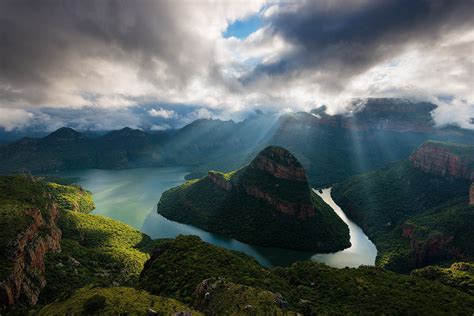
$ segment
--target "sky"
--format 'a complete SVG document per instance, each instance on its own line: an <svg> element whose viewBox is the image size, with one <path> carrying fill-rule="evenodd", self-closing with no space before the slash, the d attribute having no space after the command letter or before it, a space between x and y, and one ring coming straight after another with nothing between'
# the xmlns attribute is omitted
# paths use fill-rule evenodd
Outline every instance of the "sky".
<svg viewBox="0 0 474 316"><path fill-rule="evenodd" d="M342 113L353 98L392 97L433 102L439 106L432 115L438 124L452 124L473 129L474 113L474 0L322 0L300 1L102 0L1 0L0 5L0 128L9 131L28 129L53 130L64 125L86 130L111 130L126 126L157 130L180 127L198 118L241 119L257 110L274 113L308 110L326 104L329 113Z"/></svg>

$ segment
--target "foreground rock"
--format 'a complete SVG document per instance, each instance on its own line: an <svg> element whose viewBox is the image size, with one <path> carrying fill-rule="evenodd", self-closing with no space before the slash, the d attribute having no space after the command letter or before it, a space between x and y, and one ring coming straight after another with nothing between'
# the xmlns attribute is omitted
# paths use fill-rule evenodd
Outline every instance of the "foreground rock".
<svg viewBox="0 0 474 316"><path fill-rule="evenodd" d="M57 315L194 315L198 316L202 314L191 309L176 300L152 295L144 291L126 287L97 288L91 287L86 287L78 290L70 297L65 300L55 302L44 307L39 311L38 315L42 316Z"/></svg>
<svg viewBox="0 0 474 316"><path fill-rule="evenodd" d="M208 315L291 315L297 313L301 315L410 315L471 314L474 310L474 301L471 295L438 283L417 277L397 274L380 268L363 266L356 269L338 269L307 260L298 262L289 267L279 267L267 269L258 264L253 258L241 253L220 248L204 242L195 236L179 236L175 239L160 240L156 246L160 249L151 257L141 275L141 287L154 294L171 297L184 302L190 302L194 307Z"/></svg>
<svg viewBox="0 0 474 316"><path fill-rule="evenodd" d="M158 212L169 219L197 226L206 230L220 233L247 243L285 248L330 252L344 249L350 245L348 227L319 196L313 193L308 183L304 169L295 157L285 149L280 147L270 146L260 152L249 165L227 174L211 171L202 179L189 181L182 185L167 191L163 194L158 206Z"/></svg>
<svg viewBox="0 0 474 316"><path fill-rule="evenodd" d="M48 251L60 251L61 232L57 225L59 215L57 206L52 200L50 195L42 184L27 176L20 176L16 177L5 177L0 180L2 189L9 188L8 192L0 189L0 199L2 203L0 207L1 214L0 219L2 230L1 237L1 259L0 306L11 307L20 301L30 304L36 304L41 290L46 284L45 275L45 256ZM21 191L25 191L29 194L39 194L41 199L35 201L31 196L20 196Z"/></svg>

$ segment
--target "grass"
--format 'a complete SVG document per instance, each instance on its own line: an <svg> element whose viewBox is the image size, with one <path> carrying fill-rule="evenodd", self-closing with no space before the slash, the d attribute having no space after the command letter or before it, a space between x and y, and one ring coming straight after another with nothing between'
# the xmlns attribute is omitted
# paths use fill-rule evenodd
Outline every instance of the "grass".
<svg viewBox="0 0 474 316"><path fill-rule="evenodd" d="M44 307L38 311L37 315L95 315L147 315L148 310L152 309L159 315L171 315L181 312L192 312L193 315L203 315L193 310L181 303L173 299L152 295L144 291L126 287L97 288L91 287L86 287L78 290L70 297L66 300L55 302Z"/></svg>
<svg viewBox="0 0 474 316"><path fill-rule="evenodd" d="M205 294L198 292L194 293L194 305L204 312L208 315L231 315L235 316L242 315L254 315L258 314L263 315L298 315L294 312L288 311L280 308L280 296L267 290L246 286L229 282L223 279L213 279L206 280L208 287L210 297L207 301Z"/></svg>
<svg viewBox="0 0 474 316"><path fill-rule="evenodd" d="M474 264L466 262L457 262L448 267L432 266L428 266L421 269L416 270L412 271L411 275L425 278L429 280L435 280L441 283L458 289L471 295L474 295Z"/></svg>
<svg viewBox="0 0 474 316"><path fill-rule="evenodd" d="M91 284L106 286L113 284L130 286L136 284L144 263L148 258L147 247L152 242L150 238L131 227L106 217L75 212L64 212L58 225L63 232L61 245L62 249L61 253L49 253L46 258L46 275L47 285L43 290L39 300L44 303L52 301L59 293L70 294L72 290ZM80 263L74 264L74 260Z"/></svg>
<svg viewBox="0 0 474 316"><path fill-rule="evenodd" d="M175 239L161 240L156 244L161 254L143 271L140 283L144 288L154 294L173 297L187 303L192 303L192 295L198 285L202 280L213 277L224 277L231 282L253 285L263 282L274 283L268 272L254 259L240 252L226 250L204 242L195 236L179 236Z"/></svg>
<svg viewBox="0 0 474 316"><path fill-rule="evenodd" d="M337 269L309 261L298 262L287 268L280 267L269 269L262 267L252 258L240 253L220 248L203 242L198 237L188 236L181 236L173 240L164 240L158 245L159 251L142 274L141 285L152 293L169 296L188 303L196 302L195 289L206 278L225 278L216 288L229 286L218 292L219 311L235 311L248 304L257 306L261 304L268 307L270 293L280 293L283 300L288 302L288 311L297 312L306 315L346 315L350 314L371 315L426 315L449 314L470 314L474 312L474 301L472 296L439 283L417 277L397 274L380 268L368 267Z"/></svg>
<svg viewBox="0 0 474 316"><path fill-rule="evenodd" d="M63 185L55 183L48 183L48 190L53 196L55 201L60 207L62 209L66 211L74 211L78 212L87 213L91 212L95 207L92 195L90 192L85 190L81 187L77 185Z"/></svg>

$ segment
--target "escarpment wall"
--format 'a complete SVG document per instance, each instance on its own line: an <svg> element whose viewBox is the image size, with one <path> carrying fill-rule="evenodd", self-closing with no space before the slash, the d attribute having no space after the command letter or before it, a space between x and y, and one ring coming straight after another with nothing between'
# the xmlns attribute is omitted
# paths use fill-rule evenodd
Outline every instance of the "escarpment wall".
<svg viewBox="0 0 474 316"><path fill-rule="evenodd" d="M474 181L474 157L469 157L457 154L456 153L441 145L437 145L436 143L426 143L421 146L410 156L410 160L413 166L425 172L440 176L446 176Z"/></svg>
<svg viewBox="0 0 474 316"><path fill-rule="evenodd" d="M12 265L11 273L0 283L0 305L7 306L11 306L20 301L25 301L32 305L36 304L41 290L46 285L46 281L44 277L45 267L45 256L48 251L60 251L61 231L56 224L59 214L57 206L53 204L48 207L49 215L47 219L43 217L40 210L36 208L26 209L26 214L32 218L32 223L23 232L19 233L13 247L13 252L11 253Z"/></svg>
<svg viewBox="0 0 474 316"><path fill-rule="evenodd" d="M264 150L252 161L250 167L267 172L275 177L293 181L307 181L305 170L293 155L285 149L280 147L269 147Z"/></svg>

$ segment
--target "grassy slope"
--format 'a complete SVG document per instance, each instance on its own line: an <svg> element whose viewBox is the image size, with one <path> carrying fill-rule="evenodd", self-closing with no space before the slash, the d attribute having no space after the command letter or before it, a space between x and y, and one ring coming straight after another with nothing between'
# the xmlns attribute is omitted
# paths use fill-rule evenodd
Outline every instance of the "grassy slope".
<svg viewBox="0 0 474 316"><path fill-rule="evenodd" d="M214 279L207 280L209 294L210 299L206 299L205 293L196 292L194 295L194 306L208 315L230 315L234 316L245 315L288 315L288 316L297 314L281 308L278 303L279 295L263 289L232 283L222 279Z"/></svg>
<svg viewBox="0 0 474 316"><path fill-rule="evenodd" d="M276 268L268 270L260 266L251 257L204 243L196 237L188 236L181 236L173 240L162 241L159 246L161 253L143 273L141 281L144 288L156 294L167 295L188 302L194 301L193 291L201 281L210 277L222 277L229 281L255 288L282 294L283 298L289 302L289 309L306 314L382 314L389 315L396 314L431 315L443 313L468 314L474 312L474 299L469 295L438 283L415 277L396 274L379 268L363 267L356 269L337 269L309 261L299 262L288 268ZM224 309L232 310L234 302L246 303L234 293L234 299L221 299Z"/></svg>
<svg viewBox="0 0 474 316"><path fill-rule="evenodd" d="M144 263L149 258L145 248L151 242L150 238L129 226L102 216L85 214L77 212L64 212L60 220L59 226L63 233L61 245L62 253L51 253L46 256L46 273L47 285L42 292L40 299L43 302L49 302L59 293L70 294L71 290L79 288L89 284L108 286L112 284L129 285L135 284ZM77 260L79 264L73 262Z"/></svg>
<svg viewBox="0 0 474 316"><path fill-rule="evenodd" d="M206 230L223 234L247 243L286 248L313 250L324 252L337 251L349 246L349 238L347 226L319 196L311 192L306 183L293 183L278 180L277 186L273 177L269 177L262 172L265 181L260 177L255 177L256 170L249 171L245 168L231 174L222 175L234 183L251 183L276 197L283 197L284 200L312 202L317 210L315 216L305 221L301 221L287 215L279 213L274 215L274 210L266 202L250 196L238 190L225 191L214 184L207 178L189 181L184 184L164 192L158 206L158 212L164 216L175 221L194 225ZM299 187L295 189L291 184Z"/></svg>
<svg viewBox="0 0 474 316"><path fill-rule="evenodd" d="M86 212L92 210L94 206L91 195L88 192L77 186L65 186L54 183L48 183L32 177L23 175L18 175L14 176L0 176L0 183L0 279L2 279L10 272L11 264L10 256L13 244L19 233L23 232L32 222L32 217L26 214L27 209L32 208L40 209L42 216L46 221L49 217L49 213L48 206L54 202L58 203L60 208L67 209L71 209Z"/></svg>
<svg viewBox="0 0 474 316"><path fill-rule="evenodd" d="M469 245L469 241L464 239L471 234L466 224L472 216L472 210L467 204L467 195L469 182L462 180L448 179L427 174L412 167L408 161L403 161L379 170L357 176L335 186L332 192L334 200L344 209L347 215L361 226L367 234L376 244L379 251L378 263L382 265L398 271L408 271L414 268L413 255L407 239L402 238L402 227L407 221L419 226L423 226L431 232L440 231L453 232L452 228L460 236L453 242L459 246L465 247Z"/></svg>
<svg viewBox="0 0 474 316"><path fill-rule="evenodd" d="M144 270L141 277L141 284L152 293L176 298L188 303L192 301L191 296L200 282L207 278L223 276L231 282L255 285L261 282L271 284L279 281L274 278L254 259L240 252L226 250L201 241L197 236L179 236L175 239L160 240L156 246L164 253L153 261L152 265Z"/></svg>
<svg viewBox="0 0 474 316"><path fill-rule="evenodd" d="M85 287L76 291L71 297L63 301L56 302L46 306L40 310L37 315L89 315L94 313L102 315L146 315L148 309L152 309L160 315L172 315L178 312L192 312L193 315L202 315L202 314L192 310L183 304L175 300L152 295L144 291L126 287L98 288ZM103 303L97 303L95 308L91 303L94 299Z"/></svg>
<svg viewBox="0 0 474 316"><path fill-rule="evenodd" d="M43 197L45 194L45 188L43 184L38 182L29 181L26 176L10 176L8 177L0 177L0 270L0 280L3 280L11 271L12 266L11 257L13 249L13 243L16 241L18 234L22 233L33 221L31 217L25 213L28 208L39 208L43 215L47 216L47 200Z"/></svg>
<svg viewBox="0 0 474 316"><path fill-rule="evenodd" d="M59 206L63 211L74 211L84 213L88 213L94 209L95 207L92 195L90 192L85 190L81 187L77 185L63 185L56 183L48 183L48 190L52 195L54 200Z"/></svg>
<svg viewBox="0 0 474 316"><path fill-rule="evenodd" d="M470 294L474 295L474 263L458 262L451 265L450 267L444 268L437 266L429 266L419 269L412 271L411 275L425 278L429 280L435 280L443 284L453 287Z"/></svg>

